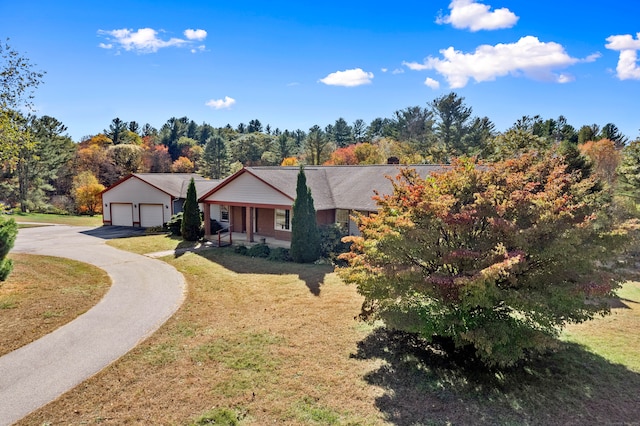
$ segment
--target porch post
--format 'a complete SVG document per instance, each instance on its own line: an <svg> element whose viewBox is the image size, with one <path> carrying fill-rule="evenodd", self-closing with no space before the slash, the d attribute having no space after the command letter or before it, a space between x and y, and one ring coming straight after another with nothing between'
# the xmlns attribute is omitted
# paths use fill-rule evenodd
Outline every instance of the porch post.
<svg viewBox="0 0 640 426"><path fill-rule="evenodd" d="M210 204L206 202L204 204L204 231L205 237L211 234L210 212Z"/></svg>
<svg viewBox="0 0 640 426"><path fill-rule="evenodd" d="M247 241L250 242L254 242L253 233L253 212L254 208L252 207L247 206L246 211L247 237Z"/></svg>

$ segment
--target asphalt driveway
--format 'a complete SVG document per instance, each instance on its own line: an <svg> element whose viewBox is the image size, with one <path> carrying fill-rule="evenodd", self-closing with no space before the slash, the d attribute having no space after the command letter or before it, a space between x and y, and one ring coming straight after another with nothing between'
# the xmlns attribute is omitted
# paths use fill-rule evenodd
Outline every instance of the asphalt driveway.
<svg viewBox="0 0 640 426"><path fill-rule="evenodd" d="M92 228L55 225L20 229L13 252L47 255L69 258L98 266L108 273L112 281L112 286L103 299L89 311L52 333L26 346L0 357L0 425L9 425L76 386L125 354L160 327L182 304L185 294L185 284L183 276L166 263L143 256L119 250L106 245L104 235Z"/></svg>

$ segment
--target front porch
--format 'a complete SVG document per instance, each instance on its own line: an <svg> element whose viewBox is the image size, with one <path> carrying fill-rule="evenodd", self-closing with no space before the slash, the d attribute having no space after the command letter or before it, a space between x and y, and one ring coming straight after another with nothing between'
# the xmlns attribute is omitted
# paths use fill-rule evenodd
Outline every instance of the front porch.
<svg viewBox="0 0 640 426"><path fill-rule="evenodd" d="M273 248L278 247L289 249L291 243L288 241L279 240L273 237L265 236L255 233L248 235L246 233L238 232L224 232L220 234L205 235L205 239L211 242L214 246L239 245L251 246L263 243Z"/></svg>

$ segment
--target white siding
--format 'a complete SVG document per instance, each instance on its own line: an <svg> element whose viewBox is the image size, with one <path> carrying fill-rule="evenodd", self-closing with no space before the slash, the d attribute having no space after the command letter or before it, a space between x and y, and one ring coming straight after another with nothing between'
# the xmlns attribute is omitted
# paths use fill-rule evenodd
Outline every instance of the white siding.
<svg viewBox="0 0 640 426"><path fill-rule="evenodd" d="M132 177L103 193L103 218L106 223L110 221L115 225L111 216L113 213L110 207L113 204L133 204L133 221L136 225L140 223L140 204L155 204L162 205L162 222L165 223L170 219L171 213L171 196L164 192L146 183L135 177ZM169 208L164 207L169 205Z"/></svg>
<svg viewBox="0 0 640 426"><path fill-rule="evenodd" d="M293 200L261 181L249 173L244 173L235 178L235 179L206 198L206 201L215 201L225 203L246 203L271 205L290 206L293 204Z"/></svg>
<svg viewBox="0 0 640 426"><path fill-rule="evenodd" d="M219 205L211 204L210 207L210 218L215 220L219 222L221 221L220 212L220 207Z"/></svg>

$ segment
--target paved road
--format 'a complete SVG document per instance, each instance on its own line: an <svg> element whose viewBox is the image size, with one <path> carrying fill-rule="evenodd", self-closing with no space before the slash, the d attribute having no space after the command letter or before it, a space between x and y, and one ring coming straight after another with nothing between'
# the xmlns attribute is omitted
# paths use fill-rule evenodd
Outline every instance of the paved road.
<svg viewBox="0 0 640 426"><path fill-rule="evenodd" d="M57 225L33 228L20 229L13 252L38 254L64 257L96 265L106 271L112 280L112 286L103 299L92 309L56 331L26 346L0 357L0 425L9 425L63 394L125 354L160 327L176 311L183 301L186 287L183 276L166 263L143 256L118 250L105 244L105 239L114 238L113 233L102 233L101 229L86 228Z"/></svg>

